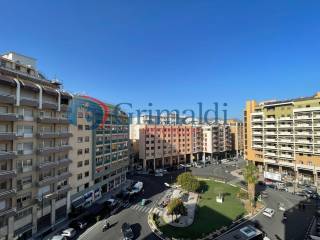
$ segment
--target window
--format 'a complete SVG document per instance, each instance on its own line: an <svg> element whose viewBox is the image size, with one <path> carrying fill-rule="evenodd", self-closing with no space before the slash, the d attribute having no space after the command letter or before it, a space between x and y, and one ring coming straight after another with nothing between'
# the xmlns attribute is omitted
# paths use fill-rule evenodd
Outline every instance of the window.
<svg viewBox="0 0 320 240"><path fill-rule="evenodd" d="M81 161L79 161L77 165L78 167L82 167L83 166L83 162Z"/></svg>
<svg viewBox="0 0 320 240"><path fill-rule="evenodd" d="M89 160L87 160L89 159L85 160L84 164L85 166L89 165Z"/></svg>
<svg viewBox="0 0 320 240"><path fill-rule="evenodd" d="M82 143L83 141L83 137L78 137L77 140L78 143Z"/></svg>
<svg viewBox="0 0 320 240"><path fill-rule="evenodd" d="M85 189L89 187L89 183L85 183L84 186Z"/></svg>
<svg viewBox="0 0 320 240"><path fill-rule="evenodd" d="M89 142L90 141L90 137L88 136L85 137L85 142Z"/></svg>
<svg viewBox="0 0 320 240"><path fill-rule="evenodd" d="M90 130L90 126L89 125L85 125L85 130Z"/></svg>
<svg viewBox="0 0 320 240"><path fill-rule="evenodd" d="M77 153L78 155L82 155L83 154L83 150L82 149L78 149Z"/></svg>
<svg viewBox="0 0 320 240"><path fill-rule="evenodd" d="M85 152L86 154L89 153L89 148L85 148Z"/></svg>
<svg viewBox="0 0 320 240"><path fill-rule="evenodd" d="M79 118L83 118L83 112L78 112L77 117Z"/></svg>
<svg viewBox="0 0 320 240"><path fill-rule="evenodd" d="M78 130L83 130L83 125L78 125Z"/></svg>
<svg viewBox="0 0 320 240"><path fill-rule="evenodd" d="M82 179L82 173L81 173L77 175L77 179L80 180Z"/></svg>
<svg viewBox="0 0 320 240"><path fill-rule="evenodd" d="M89 175L89 171L86 171L84 175L86 176L84 177L88 177Z"/></svg>

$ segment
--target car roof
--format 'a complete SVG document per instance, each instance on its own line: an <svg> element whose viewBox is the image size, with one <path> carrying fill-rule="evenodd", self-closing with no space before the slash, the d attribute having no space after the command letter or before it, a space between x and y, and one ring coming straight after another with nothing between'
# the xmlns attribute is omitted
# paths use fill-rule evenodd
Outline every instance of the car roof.
<svg viewBox="0 0 320 240"><path fill-rule="evenodd" d="M64 238L65 237L60 235L56 235L52 237L51 240L63 240Z"/></svg>
<svg viewBox="0 0 320 240"><path fill-rule="evenodd" d="M63 232L69 232L74 231L74 228L70 228L63 230Z"/></svg>

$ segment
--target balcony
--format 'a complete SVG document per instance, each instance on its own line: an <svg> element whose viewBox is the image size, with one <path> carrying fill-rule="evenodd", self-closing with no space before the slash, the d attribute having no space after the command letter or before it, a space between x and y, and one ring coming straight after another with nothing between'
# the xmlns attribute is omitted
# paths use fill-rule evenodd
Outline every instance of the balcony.
<svg viewBox="0 0 320 240"><path fill-rule="evenodd" d="M264 161L265 163L276 164L277 162L277 161L273 159L265 158Z"/></svg>
<svg viewBox="0 0 320 240"><path fill-rule="evenodd" d="M41 180L39 180L38 185L40 187L52 184L58 181L58 179L54 176L49 176L51 177L47 177Z"/></svg>
<svg viewBox="0 0 320 240"><path fill-rule="evenodd" d="M281 131L280 130L279 135L285 136L288 135L292 135L292 132L286 131Z"/></svg>
<svg viewBox="0 0 320 240"><path fill-rule="evenodd" d="M59 137L64 138L68 138L73 136L74 135L70 132L60 132L59 135Z"/></svg>
<svg viewBox="0 0 320 240"><path fill-rule="evenodd" d="M60 124L68 124L69 122L68 118L56 117L38 117L37 120L39 123L43 123Z"/></svg>
<svg viewBox="0 0 320 240"><path fill-rule="evenodd" d="M17 211L16 208L6 208L8 209L0 210L0 217L6 217L4 216L9 217L15 215Z"/></svg>
<svg viewBox="0 0 320 240"><path fill-rule="evenodd" d="M313 144L313 142L311 141L298 139L296 141L297 144Z"/></svg>
<svg viewBox="0 0 320 240"><path fill-rule="evenodd" d="M293 157L293 155L287 154L280 154L279 158L280 157L283 158L287 158L292 159Z"/></svg>
<svg viewBox="0 0 320 240"><path fill-rule="evenodd" d="M294 167L295 166L294 162L286 161L279 161L279 163L278 161L279 165L284 166Z"/></svg>
<svg viewBox="0 0 320 240"><path fill-rule="evenodd" d="M281 138L280 137L279 142L286 143L293 143L293 140L288 138Z"/></svg>
<svg viewBox="0 0 320 240"><path fill-rule="evenodd" d="M276 142L278 140L275 138L268 138L264 140L267 142Z"/></svg>
<svg viewBox="0 0 320 240"><path fill-rule="evenodd" d="M272 131L267 131L266 130L265 135L276 135L276 132Z"/></svg>
<svg viewBox="0 0 320 240"><path fill-rule="evenodd" d="M71 190L72 188L71 189L70 185L64 185L66 186L61 186L61 187L57 189L57 193L59 194L67 192Z"/></svg>
<svg viewBox="0 0 320 240"><path fill-rule="evenodd" d="M265 121L272 122L276 120L274 117L268 117L270 118L266 118Z"/></svg>
<svg viewBox="0 0 320 240"><path fill-rule="evenodd" d="M38 134L37 132L37 137L41 139L55 138L59 137L59 132L39 132Z"/></svg>
<svg viewBox="0 0 320 240"><path fill-rule="evenodd" d="M279 120L282 121L291 121L294 120L290 117L280 117Z"/></svg>
<svg viewBox="0 0 320 240"><path fill-rule="evenodd" d="M314 166L312 165L300 164L296 164L296 167L299 169L304 169L313 171L314 170Z"/></svg>
<svg viewBox="0 0 320 240"><path fill-rule="evenodd" d="M300 132L298 131L297 130L295 134L299 136L312 136L312 132L310 131L311 132L303 131Z"/></svg>
<svg viewBox="0 0 320 240"><path fill-rule="evenodd" d="M311 153L313 152L311 148L298 148L300 147L296 148L296 151L302 152Z"/></svg>
<svg viewBox="0 0 320 240"><path fill-rule="evenodd" d="M262 148L264 146L255 144L251 146L254 148Z"/></svg>
<svg viewBox="0 0 320 240"><path fill-rule="evenodd" d="M288 124L281 124L277 127L282 128L292 128L292 125Z"/></svg>
<svg viewBox="0 0 320 240"><path fill-rule="evenodd" d="M0 101L1 103L14 104L15 102L15 96L10 94L0 94Z"/></svg>
<svg viewBox="0 0 320 240"><path fill-rule="evenodd" d="M38 167L40 171L45 171L53 168L57 166L57 162L53 161L49 162L40 163Z"/></svg>
<svg viewBox="0 0 320 240"><path fill-rule="evenodd" d="M68 158L63 158L65 159L58 160L57 163L59 165L68 165L73 162L72 161L72 160Z"/></svg>
<svg viewBox="0 0 320 240"><path fill-rule="evenodd" d="M58 181L71 177L73 175L69 172L64 172L60 174L55 177L59 180Z"/></svg>
<svg viewBox="0 0 320 240"><path fill-rule="evenodd" d="M0 121L6 121L10 122L11 121L17 121L18 119L18 115L14 113L0 113Z"/></svg>
<svg viewBox="0 0 320 240"><path fill-rule="evenodd" d="M301 124L297 124L296 123L295 128L310 128L313 126L310 124L302 123Z"/></svg>
<svg viewBox="0 0 320 240"><path fill-rule="evenodd" d="M0 140L5 141L11 141L17 138L17 136L15 132L0 132Z"/></svg>
<svg viewBox="0 0 320 240"><path fill-rule="evenodd" d="M289 147L280 147L281 150L293 151L293 148Z"/></svg>
<svg viewBox="0 0 320 240"><path fill-rule="evenodd" d="M65 151L73 149L71 145L63 145L61 146L44 147L38 149L38 153L41 155L47 155L52 153L56 153Z"/></svg>
<svg viewBox="0 0 320 240"><path fill-rule="evenodd" d="M302 120L311 119L311 115L296 115L295 118L297 120Z"/></svg>
<svg viewBox="0 0 320 240"><path fill-rule="evenodd" d="M264 127L262 125L254 124L253 126L252 124L252 129L261 129Z"/></svg>
<svg viewBox="0 0 320 240"><path fill-rule="evenodd" d="M38 99L31 98L25 97L21 97L20 101L20 105L25 106L36 107L40 106L39 105Z"/></svg>
<svg viewBox="0 0 320 240"><path fill-rule="evenodd" d="M48 109L57 110L58 106L58 104L53 102L45 101L43 101L42 105L43 109Z"/></svg>
<svg viewBox="0 0 320 240"><path fill-rule="evenodd" d="M16 190L14 189L9 189L7 190L0 190L0 199L10 198L16 195Z"/></svg>
<svg viewBox="0 0 320 240"><path fill-rule="evenodd" d="M14 170L0 170L0 180L12 179L12 178L16 177L16 171Z"/></svg>
<svg viewBox="0 0 320 240"><path fill-rule="evenodd" d="M273 152L265 152L265 156L275 156L273 157L277 156L277 154Z"/></svg>
<svg viewBox="0 0 320 240"><path fill-rule="evenodd" d="M273 129L271 128L276 128L276 125L274 124L267 124L266 123L265 128L270 128Z"/></svg>
<svg viewBox="0 0 320 240"><path fill-rule="evenodd" d="M266 144L265 149L277 149L277 147L272 145L267 145Z"/></svg>
<svg viewBox="0 0 320 240"><path fill-rule="evenodd" d="M0 160L10 160L15 158L16 157L16 153L12 151L0 151Z"/></svg>
<svg viewBox="0 0 320 240"><path fill-rule="evenodd" d="M260 118L252 118L252 121L250 122L260 122L264 119Z"/></svg>

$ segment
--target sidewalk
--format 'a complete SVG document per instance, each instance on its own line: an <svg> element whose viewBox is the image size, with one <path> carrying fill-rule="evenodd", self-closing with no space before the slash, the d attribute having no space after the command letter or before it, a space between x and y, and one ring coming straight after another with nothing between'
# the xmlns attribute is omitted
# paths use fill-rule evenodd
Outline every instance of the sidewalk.
<svg viewBox="0 0 320 240"><path fill-rule="evenodd" d="M42 240L42 239L46 240L50 240L53 236L58 235L62 230L66 229L71 222L75 220L79 219L86 214L87 214L87 211L86 211L74 218L66 218L57 223L53 226L48 226L48 228L35 235L35 239L38 240ZM96 201L96 203L101 204L102 204L112 197L113 197L122 190L127 188L128 187L129 187L132 182L132 180L127 179L127 181L111 191L102 195L100 199ZM44 236L41 235L50 230L50 228L54 229L51 233L43 237Z"/></svg>

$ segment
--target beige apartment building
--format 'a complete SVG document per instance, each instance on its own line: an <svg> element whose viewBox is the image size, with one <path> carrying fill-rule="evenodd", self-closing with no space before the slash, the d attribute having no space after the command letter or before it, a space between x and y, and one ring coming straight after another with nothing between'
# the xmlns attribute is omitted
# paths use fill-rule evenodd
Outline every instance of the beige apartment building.
<svg viewBox="0 0 320 240"><path fill-rule="evenodd" d="M210 125L148 125L139 125L131 126L131 138L135 137L135 140L139 139L139 157L142 161L143 168L148 169L167 168L181 164L190 163L207 159L226 157L231 150L231 137L230 126L222 124Z"/></svg>
<svg viewBox="0 0 320 240"><path fill-rule="evenodd" d="M89 207L103 196L122 186L126 183L126 174L128 170L129 162L129 154L128 150L129 138L129 132L128 117L126 113L116 108L112 105L103 103L99 100L93 99L98 105L93 105L92 108L99 107L103 107L108 108L108 116L105 122L97 126L93 126L91 121L87 120L86 116L90 114L90 109L80 107L76 109L76 123L71 124L71 130L73 134L71 141L74 147L71 153L74 160L70 166L72 176L70 179L70 184L72 188L70 196L70 206L69 211L75 213L79 213L85 208ZM82 96L73 96L74 101L83 101L87 102L87 98ZM98 113L95 117L103 119ZM89 105L93 98L90 98Z"/></svg>
<svg viewBox="0 0 320 240"><path fill-rule="evenodd" d="M68 93L61 90L61 86L59 82L46 79L37 69L36 60L16 53L11 52L0 56L0 192L0 239L16 239L20 237L30 238L54 225L66 217L67 211L67 201L70 189L69 180L70 176L69 165L72 161L69 153L72 148L69 141L71 136L67 114L68 103L71 97Z"/></svg>
<svg viewBox="0 0 320 240"><path fill-rule="evenodd" d="M298 184L310 184L319 185L320 167L320 92L313 96L280 101L269 101L258 103L255 101L248 101L244 111L245 159L253 162L258 166L261 173L264 172L264 178L274 181L281 182L292 182Z"/></svg>
<svg viewBox="0 0 320 240"><path fill-rule="evenodd" d="M227 121L227 122L230 127L231 134L232 150L233 151L234 151L236 156L242 156L244 151L244 131L243 122L233 119L231 119Z"/></svg>

